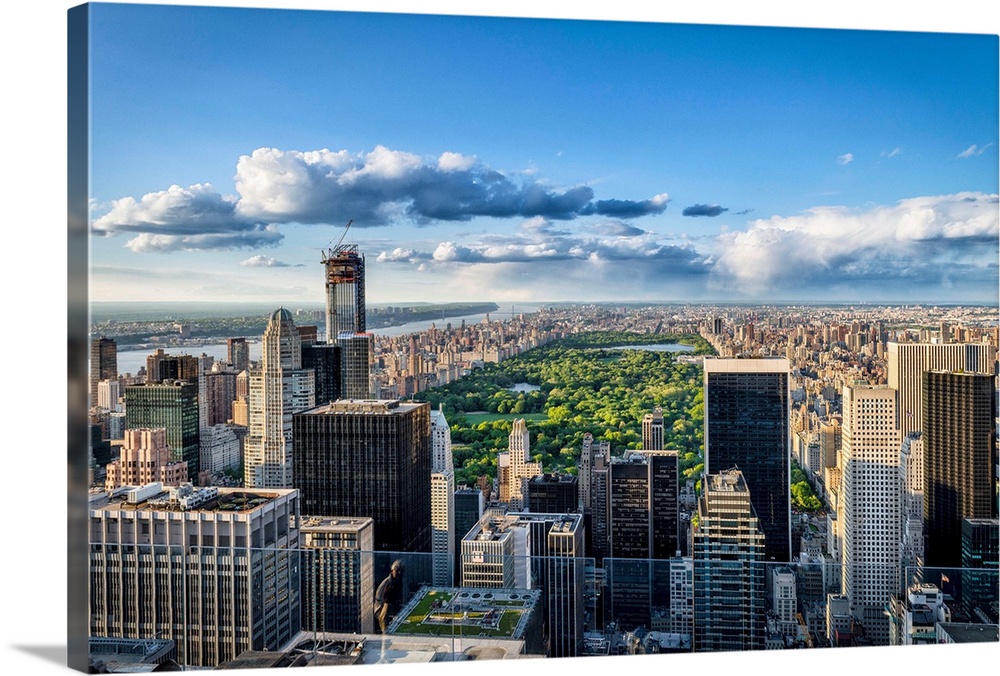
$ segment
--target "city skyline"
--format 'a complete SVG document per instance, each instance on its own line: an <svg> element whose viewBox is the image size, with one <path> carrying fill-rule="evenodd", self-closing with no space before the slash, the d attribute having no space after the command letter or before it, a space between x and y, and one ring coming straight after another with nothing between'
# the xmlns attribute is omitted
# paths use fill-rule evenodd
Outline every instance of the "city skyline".
<svg viewBox="0 0 1000 676"><path fill-rule="evenodd" d="M328 12L96 5L93 22L91 299L95 300L255 300L276 303L322 302L320 253L354 220L348 237L367 258L369 303L493 299L503 302L554 300L882 301L997 302L996 36ZM185 35L184 50L177 49L167 35ZM358 48L340 36L365 36Z"/></svg>
<svg viewBox="0 0 1000 676"><path fill-rule="evenodd" d="M280 225L278 231L285 236L280 247L254 250L229 251L194 254L187 260L209 264L196 267L188 263L181 254L134 254L121 246L134 235L121 235L102 239L103 245L107 247L103 254L113 251L117 254L125 254L122 260L128 262L134 274L137 268L144 271L146 280L155 284L157 289L169 289L172 284L181 291L174 300L180 304L187 298L230 301L252 300L266 304L272 310L279 307L322 306L322 287L319 281L319 251L330 242L334 242L342 230L343 222L329 224L329 228L321 226ZM36 603L30 590L45 585L53 584L58 592L66 577L63 557L56 556L40 557L37 566L31 566L24 575L28 579L17 587L14 598L22 607L22 621L16 623L16 630L9 642L13 650L8 650L8 658L13 658L16 666L30 666L32 671L52 669L51 664L57 664L56 668L62 669L62 650L57 647L53 650L48 639L51 616L51 610ZM922 30L930 28L944 30L965 30L970 31L995 30L996 19L988 15L977 16L979 8L964 2L934 9L935 16L930 19L926 17L927 9L908 10L904 15L890 15L888 10L876 6L838 7L836 18L827 18L826 23L839 22L835 25L861 25L912 30ZM873 659L878 666L888 666L890 660L895 664L917 664L916 659L923 667L942 665L954 651L930 651L934 654L912 653L908 651L900 654L896 651L878 651L837 651L831 654L828 650L821 654L822 659L809 659L810 654L798 653L794 658L787 652L783 657L773 653L743 653L738 656L740 665L755 664L762 668L771 668L782 659L795 666L807 666L811 673L831 673L854 665L870 667ZM38 55L49 42L62 43L64 35L57 30L51 30L53 23L57 24L62 17L61 13L46 24L45 35L36 35L38 27L33 24L17 25L17 34L9 44L14 46L9 56L31 57L32 67L12 69L11 76L17 90L22 78L30 79L33 85L40 80L37 55L51 60L54 53L56 63L40 66L49 76L47 80L55 83L55 87L64 89L62 80L65 63L57 49L49 49L50 54ZM700 4L697 8L688 7L672 8L669 12L682 15L689 21L711 21L741 23L764 21L782 22L795 23L801 20L801 13L805 11L807 18L804 23L824 23L822 18L816 18L817 7L802 11L800 8L782 7L776 10L766 4L762 7L756 7L751 11L746 8L733 7L718 14ZM34 147L28 148L28 139L43 136L51 136L51 130L37 123L54 117L54 123L46 127L62 127L64 108L57 104L45 107L27 106L15 111L15 115L25 119L27 128L36 133L18 133L14 139L15 146L20 149L22 158L30 164L47 165L55 155L57 164L60 160L63 149L57 133L55 153L40 152ZM385 234L390 226L351 229L359 234L357 240L352 236L348 241L357 241L368 258L372 271L371 277L373 286L381 288L386 279L383 272L412 270L416 264L411 263L375 262L381 251L390 251L388 237L383 238L386 242L367 238ZM735 207L720 200L719 207L730 209L715 217L681 217L682 209L689 204L676 201L680 199L678 191L667 187L671 200L663 214L633 220L635 226L659 233L666 230L667 226L654 225L651 219L671 217L683 224L687 222L698 224L717 224L734 212ZM226 161L220 160L212 171L188 178L178 175L171 176L167 181L176 181L181 185L190 185L181 181L209 181L218 188L220 193L234 193L234 188L225 184L230 181L235 170L236 160L240 154L247 154L258 146L250 144L247 150L240 149L232 154ZM238 295L203 297L190 292L200 290L211 289L209 285L216 282L227 281L233 271L244 274L241 280L250 280L250 285L255 291L259 288L273 293L257 300ZM91 298L98 300L119 300L122 294L104 299L98 294L106 292L130 291L134 288L141 289L136 283L138 277L122 275L109 277L106 270L96 270L90 281ZM996 272L994 268L994 282L986 285L987 297L977 298L971 294L965 295L964 286L954 291L955 296L952 301L933 294L939 290L953 292L942 284L928 286L925 290L931 292L916 300L920 302L945 304L958 303L969 305L973 302L995 307L997 303L995 285ZM958 165L962 162L985 158L987 167L994 175L993 187L985 192L996 192L995 180L996 144L991 141L975 142L970 141L962 152L956 155L952 164ZM636 10L626 3L618 9L596 8L586 2L572 10L561 9L547 11L559 13L576 12L581 15L585 14L615 18L635 16L640 19L648 17L652 9ZM555 185L572 187L581 182L587 184L590 175L575 175L550 163L538 163L538 171L548 177ZM401 287L386 285L387 293L395 295L369 297L369 307L388 303L393 305L418 301L451 300L451 296L444 298L423 295L419 296L407 296L397 293ZM19 205L18 213L23 223L30 223L37 219L27 210L34 211L39 205L45 210L51 209L52 200L42 198L41 188L32 188L29 193L33 199L21 201L34 205L25 209L26 204ZM632 199L636 201L649 197L627 187L607 192L605 186L594 182L595 199ZM129 196L138 198L145 194L144 189L153 191L165 189L170 182L154 185L149 180L150 188L124 189L105 199L105 205L111 200ZM285 255L293 235L309 241L298 246L300 253L306 252L313 257L307 260L308 256L300 263ZM524 2L519 10L511 10L509 4L499 7L489 7L486 11L501 13L521 12L525 14L540 13L546 10ZM41 278L40 248L33 259L29 256L25 258L36 264L31 271L21 262L15 268L29 275L28 280ZM463 151L474 154L492 167L503 167L512 166L478 148ZM711 667L712 661L721 666L734 666L734 656L722 654L710 654L699 657ZM359 53L368 50L368 34L352 36L353 40L346 40L346 50L356 49ZM530 268L534 265L531 261L519 264L478 263L479 270L492 271L514 267ZM978 654L988 658L995 653L995 645L965 646L966 656ZM29 522L12 524L12 536L27 542L33 534L28 532ZM721 303L730 300L746 304L772 302L774 298L749 297L734 299L708 296L707 300L718 299ZM411 147L410 151L422 157L437 158L446 151L439 149L425 152L422 147ZM860 165L860 154L855 150L852 154L852 161L837 165L838 169L858 169ZM350 146L346 144L335 145L331 142L330 149L335 150L342 148L358 153L370 150L376 146ZM636 300L647 300L652 297L683 301L687 298L667 294L662 292L636 298ZM994 224L992 236L985 238L986 245L993 248L986 257L995 259L996 228ZM140 157L142 166L133 165L134 169L143 170L156 164L157 160L148 155ZM375 2L371 6L355 3L350 9L364 9L385 10L384 3ZM479 8L462 7L456 3L444 10L463 12L485 11ZM912 156L907 147L899 145L901 152L892 157L880 158L886 161ZM309 148L320 148L319 144L304 144L286 144L283 149L292 148L303 151ZM28 382L36 382L23 368L17 368L17 375ZM36 427L42 424L40 414L30 411L29 418ZM454 264L449 269L453 270L459 268L471 270L478 264L471 263ZM558 226L583 224L585 218L578 218L574 220L557 222ZM518 232L519 221L498 221L497 222ZM499 662L491 663L487 662L480 667L489 670L502 668L504 663ZM430 238L428 248L447 240L446 235ZM297 5L321 8L317 1L302 0ZM253 267L249 263L269 263L268 258L274 258L275 266ZM419 234L430 232L430 228L419 228L407 226L409 231ZM96 255L93 260L95 267L110 267ZM422 5L422 11L435 11L441 4ZM42 166L26 172L31 175L43 175ZM520 302L518 298L501 298L502 304L509 306L511 301ZM491 294L474 294L475 299L493 299ZM564 300L592 300L604 294L591 294L585 298ZM280 0L269 3L276 6L289 5L289 0ZM455 227L455 223L445 223L438 228L442 231ZM15 495L24 499L24 489L15 487ZM996 73L984 79L993 87ZM411 667L415 669L434 670L433 665ZM390 10L411 11L397 5L390 6ZM837 299L851 302L852 296L845 294ZM57 513L53 520L61 524L64 516ZM351 3L326 3L327 7L348 5ZM957 97L951 104L957 107L964 105ZM232 4L232 0L218 0L215 4ZM260 46L247 44L247 51L256 50ZM403 145L391 145L392 149L407 150ZM816 298L811 301L818 304L830 299ZM256 278L250 277L249 273L259 273L263 277ZM41 280L44 288L48 289L51 282ZM34 44L28 45L33 38L43 48L39 48ZM205 133L198 140L208 140L209 133ZM912 298L899 298L903 302L914 302ZM436 247L417 251L419 252L436 251ZM52 508L45 508L45 513L51 516ZM540 666L536 663L530 670L537 670ZM458 228L464 228L467 224L457 223ZM488 232L485 225L478 232ZM53 353L56 348L45 343ZM563 300L558 296L553 296L551 300ZM791 296L790 301L794 302L800 299ZM212 267L211 274L205 272L208 267ZM630 275L633 268L624 268ZM176 0L167 0L168 3L177 4ZM153 293L157 300L163 295ZM969 157L958 158L963 152ZM434 270L418 272L432 274ZM529 274L524 279L536 279ZM259 254L267 258L253 258ZM248 262L247 266L240 266L241 262ZM339 46L334 46L330 51L336 51ZM303 280L301 284L294 283L299 279ZM35 10L31 12L43 12L48 10ZM56 109L54 114L46 109ZM858 300L870 300L860 296ZM461 288L458 283L452 288ZM423 287L412 289L422 291ZM886 155L893 154L894 148ZM923 19L913 17L923 15ZM283 262L289 267L281 267ZM70 284L74 284L72 274ZM193 280L193 284L188 284L188 280ZM168 142L164 141L162 145L167 146ZM370 242L376 243L370 248ZM629 276L620 273L620 277ZM65 287L59 292L65 293ZM148 292L148 287L141 292ZM27 301L30 296L23 296ZM35 303L33 297L29 302ZM372 58L379 59L377 54ZM863 13L864 18L858 18ZM611 85L606 85L610 91ZM743 216L749 219L749 214Z"/></svg>

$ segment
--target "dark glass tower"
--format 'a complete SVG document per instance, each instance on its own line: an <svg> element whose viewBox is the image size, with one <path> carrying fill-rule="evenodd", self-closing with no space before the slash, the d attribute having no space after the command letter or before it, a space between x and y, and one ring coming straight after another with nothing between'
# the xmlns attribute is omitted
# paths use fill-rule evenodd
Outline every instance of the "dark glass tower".
<svg viewBox="0 0 1000 676"><path fill-rule="evenodd" d="M997 402L993 376L955 371L926 371L923 375L924 472L925 476L924 515L925 566L959 568L962 564L962 519L988 519L997 517L995 461L994 452L996 441L994 419Z"/></svg>
<svg viewBox="0 0 1000 676"><path fill-rule="evenodd" d="M167 429L167 442L171 449L172 460L188 461L188 476L196 477L199 470L199 435L198 384L181 381L168 381L163 383L131 386L125 388L126 423L127 429L163 427Z"/></svg>
<svg viewBox="0 0 1000 676"><path fill-rule="evenodd" d="M90 400L88 407L97 406L97 387L100 380L114 379L118 378L117 363L117 346L115 340L108 338L96 338L91 341L90 356Z"/></svg>
<svg viewBox="0 0 1000 676"><path fill-rule="evenodd" d="M315 373L315 401L319 404L335 401L341 397L341 349L340 345L316 343L302 346L301 354L302 358L302 368L313 369Z"/></svg>
<svg viewBox="0 0 1000 676"><path fill-rule="evenodd" d="M402 552L431 552L431 433L429 405L384 400L357 402L342 400L294 414L292 428L296 456L293 466L293 483L300 491L304 512L317 515L368 516L374 519L374 548L379 551Z"/></svg>
<svg viewBox="0 0 1000 676"><path fill-rule="evenodd" d="M579 511L579 500L578 477L574 475L562 474L542 474L531 478L527 485L527 499L529 511L543 513L569 513Z"/></svg>
<svg viewBox="0 0 1000 676"><path fill-rule="evenodd" d="M610 537L610 558L604 561L610 592L610 602L606 607L607 621L618 621L621 629L633 629L639 626L651 627L651 617L654 609L666 610L669 606L669 559L678 553L678 456L672 451L634 451L612 461L609 467L608 488L608 530Z"/></svg>
<svg viewBox="0 0 1000 676"><path fill-rule="evenodd" d="M704 359L705 381L705 474L716 474L734 468L741 470L753 502L755 512L766 538L766 559L778 562L789 562L791 553L789 466L790 462L789 433L789 365L787 359Z"/></svg>

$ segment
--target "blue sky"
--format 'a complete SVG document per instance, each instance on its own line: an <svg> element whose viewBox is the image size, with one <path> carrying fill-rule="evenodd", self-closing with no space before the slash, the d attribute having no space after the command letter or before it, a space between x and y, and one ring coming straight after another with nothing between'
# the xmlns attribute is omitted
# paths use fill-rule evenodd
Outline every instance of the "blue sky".
<svg viewBox="0 0 1000 676"><path fill-rule="evenodd" d="M747 27L97 4L92 7L92 196L91 295L94 300L263 300L292 305L323 300L320 252L354 219L349 238L367 254L369 302L477 300L916 300L996 302L998 234L997 36Z"/></svg>

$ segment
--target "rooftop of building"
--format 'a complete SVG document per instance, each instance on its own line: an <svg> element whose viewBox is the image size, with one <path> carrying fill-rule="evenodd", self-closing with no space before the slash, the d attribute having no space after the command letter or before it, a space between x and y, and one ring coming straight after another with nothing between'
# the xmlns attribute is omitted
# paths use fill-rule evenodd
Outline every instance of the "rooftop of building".
<svg viewBox="0 0 1000 676"><path fill-rule="evenodd" d="M268 659L275 661L274 666L327 666L349 664L377 664L420 663L498 659L513 659L530 656L523 655L525 642L521 640L463 636L461 641L455 641L453 635L441 636L396 635L392 636L302 631L277 652L249 651L247 658L253 662L244 664L233 661L219 668L240 668L265 665ZM237 660L244 659L242 654Z"/></svg>
<svg viewBox="0 0 1000 676"><path fill-rule="evenodd" d="M397 615L388 629L388 633L397 636L421 635L469 638L480 637L490 639L522 639L532 613L539 605L541 591L534 589L509 589L422 587Z"/></svg>
<svg viewBox="0 0 1000 676"><path fill-rule="evenodd" d="M373 526L374 521L372 517L324 516L314 516L302 515L298 522L298 528L302 531L358 532L365 528Z"/></svg>
<svg viewBox="0 0 1000 676"><path fill-rule="evenodd" d="M176 642L168 639L133 639L117 637L92 637L88 638L88 652L91 664L97 673L131 672L135 673L152 671L161 664L169 662L176 657Z"/></svg>
<svg viewBox="0 0 1000 676"><path fill-rule="evenodd" d="M303 411L297 415L340 415L351 414L382 415L403 414L408 413L421 407L428 407L427 403L413 402L403 402L393 399L341 399Z"/></svg>
<svg viewBox="0 0 1000 676"><path fill-rule="evenodd" d="M582 515L577 513L555 514L551 513L515 512L502 515L487 513L480 520L463 538L463 541L484 541L501 540L515 529L526 527L529 523L542 521L553 522L549 532L572 532L582 525Z"/></svg>
<svg viewBox="0 0 1000 676"><path fill-rule="evenodd" d="M706 490L716 492L743 492L748 490L745 479L741 471L735 468L706 476Z"/></svg>
<svg viewBox="0 0 1000 676"><path fill-rule="evenodd" d="M569 484L578 483L578 478L576 475L555 473L546 473L544 474L536 475L530 479L530 483L536 484L559 483Z"/></svg>
<svg viewBox="0 0 1000 676"><path fill-rule="evenodd" d="M936 626L938 631L946 634L956 643L997 642L1000 638L1000 634L998 625L963 623L938 623Z"/></svg>
<svg viewBox="0 0 1000 676"><path fill-rule="evenodd" d="M280 497L295 493L298 489L249 489L230 487L195 487L190 483L175 487L169 487L157 482L140 486L124 486L111 492L95 491L89 495L89 509L128 511L148 510L170 512L198 512L202 513L235 512L250 512Z"/></svg>

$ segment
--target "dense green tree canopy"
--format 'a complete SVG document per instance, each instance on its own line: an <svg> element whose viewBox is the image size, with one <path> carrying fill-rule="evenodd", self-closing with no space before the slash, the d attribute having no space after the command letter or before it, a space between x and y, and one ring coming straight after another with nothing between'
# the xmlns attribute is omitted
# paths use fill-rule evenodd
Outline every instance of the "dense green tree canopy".
<svg viewBox="0 0 1000 676"><path fill-rule="evenodd" d="M615 346L682 342L693 346L692 352L711 353L711 347L699 336L672 336L606 332L578 334L531 350L497 364L489 364L452 383L420 393L415 398L442 406L452 428L457 483L472 483L477 475L496 476L496 453L507 449L512 417L527 417L533 459L541 463L544 471L575 471L584 434L589 432L597 439L610 441L614 453L641 448L641 417L658 405L663 410L666 447L680 452L683 476L698 479L702 470L703 402L701 365L679 361L676 353L609 349ZM517 392L509 389L520 382L540 387L537 391Z"/></svg>

